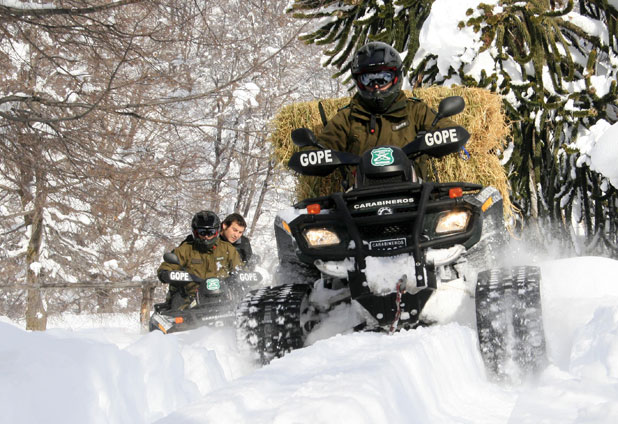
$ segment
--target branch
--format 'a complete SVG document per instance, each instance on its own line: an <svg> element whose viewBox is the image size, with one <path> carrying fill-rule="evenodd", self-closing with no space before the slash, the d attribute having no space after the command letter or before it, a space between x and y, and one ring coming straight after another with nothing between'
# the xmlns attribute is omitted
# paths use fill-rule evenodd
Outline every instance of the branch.
<svg viewBox="0 0 618 424"><path fill-rule="evenodd" d="M82 8L49 8L45 7L35 8L23 8L4 5L0 5L0 16L16 18L25 17L36 17L60 15L82 15L95 13L129 5L148 1L146 0L123 0L115 2Z"/></svg>

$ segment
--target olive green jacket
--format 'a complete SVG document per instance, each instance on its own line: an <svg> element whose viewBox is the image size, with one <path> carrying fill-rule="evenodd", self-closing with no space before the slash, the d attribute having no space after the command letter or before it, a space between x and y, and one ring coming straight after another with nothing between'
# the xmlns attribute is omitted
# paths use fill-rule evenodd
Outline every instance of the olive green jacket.
<svg viewBox="0 0 618 424"><path fill-rule="evenodd" d="M202 279L213 278L224 278L228 276L230 272L239 269L242 265L242 261L238 252L233 245L228 242L218 239L216 243L211 250L207 252L201 251L193 247L193 242L184 242L173 250L179 260L181 265L172 264L163 262L158 269L157 274L161 271L166 270L170 271L183 269L192 274Z"/></svg>
<svg viewBox="0 0 618 424"><path fill-rule="evenodd" d="M417 99L409 98L402 92L395 100L389 109L384 114L374 114L363 105L359 94L354 95L349 105L339 110L337 114L328 122L317 139L324 147L360 155L366 151L377 146L388 145L402 147L414 140L419 131L451 127L458 124L447 118L441 119L434 128L430 128L436 114L423 102Z"/></svg>

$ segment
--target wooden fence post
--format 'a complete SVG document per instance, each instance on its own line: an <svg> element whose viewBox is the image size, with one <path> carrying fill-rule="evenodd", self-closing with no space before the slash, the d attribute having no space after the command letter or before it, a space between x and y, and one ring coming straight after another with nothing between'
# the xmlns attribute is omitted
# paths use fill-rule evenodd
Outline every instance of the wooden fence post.
<svg viewBox="0 0 618 424"><path fill-rule="evenodd" d="M142 287L142 299L140 311L140 323L142 330L148 331L149 329L150 312L153 307L154 291L156 286L156 282L145 282Z"/></svg>

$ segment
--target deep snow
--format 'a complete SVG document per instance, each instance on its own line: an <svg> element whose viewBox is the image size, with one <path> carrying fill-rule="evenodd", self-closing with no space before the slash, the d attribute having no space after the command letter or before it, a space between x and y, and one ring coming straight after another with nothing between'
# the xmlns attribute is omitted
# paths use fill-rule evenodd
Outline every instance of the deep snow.
<svg viewBox="0 0 618 424"><path fill-rule="evenodd" d="M487 378L478 349L476 335L470 325L455 322L393 334L360 333L340 335L317 341L261 368L251 363L236 349L234 329L199 329L179 334L139 333L137 316L62 317L51 321L45 333L28 332L4 319L0 324L0 407L3 423L95 423L389 423L412 422L433 423L618 423L618 260L588 257L542 262L542 300L549 364L535 379L520 386L497 385Z"/></svg>

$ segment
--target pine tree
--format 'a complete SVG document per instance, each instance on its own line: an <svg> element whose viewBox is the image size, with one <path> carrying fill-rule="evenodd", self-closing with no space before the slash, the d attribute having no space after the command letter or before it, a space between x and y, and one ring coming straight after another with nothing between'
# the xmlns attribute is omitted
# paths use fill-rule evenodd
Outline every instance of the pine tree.
<svg viewBox="0 0 618 424"><path fill-rule="evenodd" d="M318 29L301 37L306 43L331 46L323 52L328 59L324 62L324 66L334 66L341 70L334 75L335 79L349 70L351 55L368 41L380 41L393 45L399 52L408 51L404 59L404 69L409 69L414 55L418 48L419 32L430 11L433 0L368 1L350 0L295 0L289 11L298 19L320 19L320 24Z"/></svg>
<svg viewBox="0 0 618 424"><path fill-rule="evenodd" d="M485 87L504 95L507 113L513 124L513 153L509 162L514 198L520 202L524 215L553 223L552 228L573 237L574 227L585 234L585 244L575 246L579 253L600 253L608 249L618 253L616 233L618 218L616 189L581 160L581 153L571 144L581 132L601 119L608 119L609 106L616 101L616 68L611 65L617 54L616 11L604 1L594 2L579 1L577 7L572 0L560 2L545 0L522 2L508 0L499 2L498 7L480 4L478 10L469 10L467 20L460 23L460 27L469 26L480 35L483 46L479 53L489 51L496 65L477 79L465 74L465 64L451 71L467 86ZM411 72L425 83L440 83L441 78L433 68L435 61L426 60ZM591 17L594 23L606 25L609 37L604 41L601 31L594 32L585 30L568 14L577 8L580 16ZM598 93L594 78L614 79L605 93Z"/></svg>

